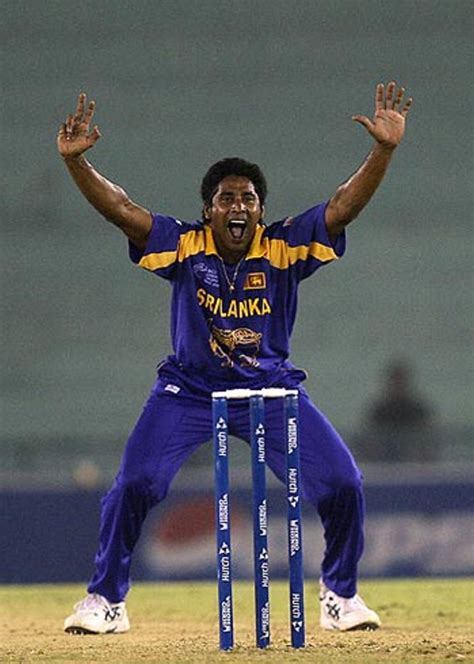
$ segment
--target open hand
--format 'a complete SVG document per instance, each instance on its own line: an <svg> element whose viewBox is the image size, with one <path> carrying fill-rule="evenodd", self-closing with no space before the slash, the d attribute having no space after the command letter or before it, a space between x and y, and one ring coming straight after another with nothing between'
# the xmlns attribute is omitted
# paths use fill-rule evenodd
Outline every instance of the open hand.
<svg viewBox="0 0 474 664"><path fill-rule="evenodd" d="M364 126L377 142L387 147L394 148L399 144L403 137L405 130L406 118L412 103L412 98L408 98L402 107L405 90L402 86L396 92L396 83L392 81L387 86L386 91L382 82L376 86L375 105L375 113L372 121L367 116L359 115L355 115L351 118Z"/></svg>
<svg viewBox="0 0 474 664"><path fill-rule="evenodd" d="M81 93L78 98L76 111L74 115L69 114L65 123L61 125L57 136L57 145L59 152L64 158L71 157L76 157L95 145L101 135L97 126L94 126L91 133L90 128L95 108L95 101L90 101L86 109L86 93Z"/></svg>

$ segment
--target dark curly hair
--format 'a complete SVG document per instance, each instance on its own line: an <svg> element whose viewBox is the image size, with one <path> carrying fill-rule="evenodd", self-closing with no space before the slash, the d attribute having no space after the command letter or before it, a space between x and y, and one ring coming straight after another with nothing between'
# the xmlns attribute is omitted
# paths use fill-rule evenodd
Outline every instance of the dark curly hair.
<svg viewBox="0 0 474 664"><path fill-rule="evenodd" d="M203 179L201 185L201 196L205 205L211 204L212 199L221 181L225 178L232 175L246 177L252 182L258 195L260 204L263 208L267 193L267 185L265 177L259 166L255 164L238 157L229 157L221 160L212 165L208 170Z"/></svg>

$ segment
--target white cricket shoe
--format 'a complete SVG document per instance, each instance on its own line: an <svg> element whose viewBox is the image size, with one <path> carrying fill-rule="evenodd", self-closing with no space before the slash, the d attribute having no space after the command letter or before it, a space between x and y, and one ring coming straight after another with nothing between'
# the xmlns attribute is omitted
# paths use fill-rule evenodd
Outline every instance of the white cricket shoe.
<svg viewBox="0 0 474 664"><path fill-rule="evenodd" d="M320 580L320 624L323 629L330 630L348 631L353 630L374 630L381 626L381 621L376 612L368 608L359 595L356 595L350 598L342 598L326 587L324 583Z"/></svg>
<svg viewBox="0 0 474 664"><path fill-rule="evenodd" d="M130 626L126 608L124 602L113 604L109 603L106 598L98 594L89 594L86 598L74 605L74 613L65 620L64 626L64 630L69 633L76 634L95 634L122 633L129 630Z"/></svg>

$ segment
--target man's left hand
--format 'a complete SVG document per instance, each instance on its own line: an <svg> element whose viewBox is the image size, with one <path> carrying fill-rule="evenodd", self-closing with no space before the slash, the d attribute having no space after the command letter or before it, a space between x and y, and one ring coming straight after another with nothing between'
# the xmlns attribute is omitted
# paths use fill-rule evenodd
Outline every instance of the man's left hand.
<svg viewBox="0 0 474 664"><path fill-rule="evenodd" d="M396 83L392 81L387 86L386 91L384 85L381 83L376 86L375 105L375 113L372 121L367 116L357 115L352 116L353 120L363 125L378 143L385 147L393 149L398 146L403 137L405 130L406 118L412 103L412 98L408 98L403 104L403 99L405 91L403 87L397 89Z"/></svg>

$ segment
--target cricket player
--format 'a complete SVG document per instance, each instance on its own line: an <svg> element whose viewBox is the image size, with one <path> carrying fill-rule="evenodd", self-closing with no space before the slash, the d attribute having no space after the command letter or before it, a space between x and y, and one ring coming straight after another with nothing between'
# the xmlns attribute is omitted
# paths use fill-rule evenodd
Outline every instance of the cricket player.
<svg viewBox="0 0 474 664"><path fill-rule="evenodd" d="M326 546L321 568L320 593L320 625L329 630L375 629L381 624L378 614L368 608L357 593L357 568L363 549L364 502L360 472L342 438L314 404L301 384L306 374L289 362L290 337L296 317L298 284L325 265L340 258L345 250L345 228L364 208L380 184L405 131L406 120L412 100L393 82L376 85L374 118L355 114L352 119L362 125L373 139L371 150L357 171L338 188L330 200L266 226L264 220L267 185L260 167L240 158L226 158L211 166L202 180L202 218L190 224L170 216L153 213L131 200L124 190L101 175L83 155L101 138L98 126L92 126L95 104L80 93L75 113L60 126L57 141L59 153L78 188L99 213L127 235L132 262L172 283L171 330L173 353L159 365L156 382L126 446L121 466L113 485L102 501L99 545L87 596L75 605L73 614L66 619L64 629L72 633L121 633L130 629L125 603L132 557L146 514L166 497L172 479L189 456L212 437L211 391L242 387L258 388L269 387L298 388L299 395L302 494L317 510L324 528ZM282 408L280 400L269 400L265 405L268 465L283 483L285 479L285 458ZM234 401L229 404L229 433L249 442L249 415L246 401Z"/></svg>

